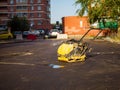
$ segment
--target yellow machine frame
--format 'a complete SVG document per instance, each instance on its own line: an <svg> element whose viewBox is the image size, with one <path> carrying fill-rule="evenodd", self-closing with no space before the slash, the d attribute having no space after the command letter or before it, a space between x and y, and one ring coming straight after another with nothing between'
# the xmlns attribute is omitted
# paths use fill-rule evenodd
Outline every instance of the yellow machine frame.
<svg viewBox="0 0 120 90"><path fill-rule="evenodd" d="M88 48L86 44L84 43L78 43L77 41L73 40L69 40L69 41L62 43L59 47L57 52L58 54L58 60L60 61L71 62L84 61L86 57L85 52L86 54L86 51Z"/></svg>

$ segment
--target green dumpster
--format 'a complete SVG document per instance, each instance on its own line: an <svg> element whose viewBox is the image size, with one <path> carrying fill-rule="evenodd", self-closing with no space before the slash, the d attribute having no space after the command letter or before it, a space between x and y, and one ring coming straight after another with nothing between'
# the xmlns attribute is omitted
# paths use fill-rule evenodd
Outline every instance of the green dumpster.
<svg viewBox="0 0 120 90"><path fill-rule="evenodd" d="M118 23L115 21L110 21L103 23L104 22L99 22L99 28L102 29L108 28L113 29L115 29L115 31L118 27Z"/></svg>

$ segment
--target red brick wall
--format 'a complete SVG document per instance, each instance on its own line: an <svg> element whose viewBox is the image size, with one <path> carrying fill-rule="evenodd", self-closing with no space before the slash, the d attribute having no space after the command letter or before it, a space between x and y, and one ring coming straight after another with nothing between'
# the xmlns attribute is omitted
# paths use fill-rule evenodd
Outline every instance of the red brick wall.
<svg viewBox="0 0 120 90"><path fill-rule="evenodd" d="M69 17L64 17L62 18L63 26L63 31L65 34L72 35L82 35L86 33L89 29L90 28L90 24L88 20L88 17L86 16L81 17L77 16L67 16ZM91 36L96 36L98 34L99 30L92 30L86 35ZM99 34L102 36L105 34L103 33Z"/></svg>

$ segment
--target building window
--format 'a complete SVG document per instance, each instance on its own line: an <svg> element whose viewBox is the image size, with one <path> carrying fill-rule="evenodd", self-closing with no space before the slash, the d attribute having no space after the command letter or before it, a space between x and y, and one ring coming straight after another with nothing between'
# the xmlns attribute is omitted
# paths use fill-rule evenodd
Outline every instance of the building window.
<svg viewBox="0 0 120 90"><path fill-rule="evenodd" d="M34 20L31 20L30 22L30 26L33 27L34 25Z"/></svg>
<svg viewBox="0 0 120 90"><path fill-rule="evenodd" d="M47 0L47 4L51 5L50 4L50 0Z"/></svg>
<svg viewBox="0 0 120 90"><path fill-rule="evenodd" d="M27 13L17 13L16 15L19 17L27 17Z"/></svg>
<svg viewBox="0 0 120 90"><path fill-rule="evenodd" d="M48 13L47 16L49 19L51 17L50 13Z"/></svg>
<svg viewBox="0 0 120 90"><path fill-rule="evenodd" d="M38 3L41 3L41 0L38 0Z"/></svg>
<svg viewBox="0 0 120 90"><path fill-rule="evenodd" d="M34 6L31 6L31 10L34 10Z"/></svg>
<svg viewBox="0 0 120 90"><path fill-rule="evenodd" d="M20 10L27 10L27 6L17 6L17 8L15 9Z"/></svg>
<svg viewBox="0 0 120 90"><path fill-rule="evenodd" d="M29 1L27 0L16 0L16 3L27 3Z"/></svg>
<svg viewBox="0 0 120 90"><path fill-rule="evenodd" d="M10 15L10 18L13 18L14 16L14 14L12 12Z"/></svg>
<svg viewBox="0 0 120 90"><path fill-rule="evenodd" d="M38 9L39 10L41 10L41 6L39 4Z"/></svg>
<svg viewBox="0 0 120 90"><path fill-rule="evenodd" d="M33 3L33 0L30 0L30 3Z"/></svg>
<svg viewBox="0 0 120 90"><path fill-rule="evenodd" d="M47 7L47 11L50 11L50 7L48 5Z"/></svg>
<svg viewBox="0 0 120 90"><path fill-rule="evenodd" d="M11 5L10 10L10 11L14 11L14 9Z"/></svg>
<svg viewBox="0 0 120 90"><path fill-rule="evenodd" d="M83 22L84 21L80 20L80 27L83 27Z"/></svg>
<svg viewBox="0 0 120 90"><path fill-rule="evenodd" d="M14 4L14 0L10 0L10 4Z"/></svg>
<svg viewBox="0 0 120 90"><path fill-rule="evenodd" d="M30 17L34 17L34 14L32 13L30 13Z"/></svg>
<svg viewBox="0 0 120 90"><path fill-rule="evenodd" d="M41 17L41 13L38 13L38 17Z"/></svg>
<svg viewBox="0 0 120 90"><path fill-rule="evenodd" d="M38 20L38 25L41 25L42 23L42 21L40 20Z"/></svg>
<svg viewBox="0 0 120 90"><path fill-rule="evenodd" d="M23 13L23 16L26 17L27 17L28 14L27 13Z"/></svg>

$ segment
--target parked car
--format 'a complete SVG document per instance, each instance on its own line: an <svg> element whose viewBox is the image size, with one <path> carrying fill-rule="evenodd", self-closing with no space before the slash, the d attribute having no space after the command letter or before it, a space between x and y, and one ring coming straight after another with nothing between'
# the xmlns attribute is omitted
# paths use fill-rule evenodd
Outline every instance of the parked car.
<svg viewBox="0 0 120 90"><path fill-rule="evenodd" d="M12 39L13 38L13 34L10 32L3 30L5 31L0 31L0 39Z"/></svg>
<svg viewBox="0 0 120 90"><path fill-rule="evenodd" d="M51 29L51 30L46 33L48 34L45 34L44 38L56 38L58 34L62 33L57 29Z"/></svg>
<svg viewBox="0 0 120 90"><path fill-rule="evenodd" d="M5 30L7 30L8 27L5 25L0 25L0 31Z"/></svg>
<svg viewBox="0 0 120 90"><path fill-rule="evenodd" d="M40 35L44 35L45 34L45 30L43 29L38 29L36 30L40 32Z"/></svg>
<svg viewBox="0 0 120 90"><path fill-rule="evenodd" d="M50 30L45 30L44 37L42 38L47 39L49 38L49 34Z"/></svg>
<svg viewBox="0 0 120 90"><path fill-rule="evenodd" d="M30 34L37 36L40 36L40 32L37 30L31 30L33 31L29 31L29 35Z"/></svg>
<svg viewBox="0 0 120 90"><path fill-rule="evenodd" d="M17 38L15 37L19 34L22 34L22 31L14 31L13 34L13 38Z"/></svg>
<svg viewBox="0 0 120 90"><path fill-rule="evenodd" d="M29 35L29 31L23 31L23 38L25 38Z"/></svg>
<svg viewBox="0 0 120 90"><path fill-rule="evenodd" d="M49 36L52 37L57 37L58 33L59 35L60 33L58 29L51 29L49 33Z"/></svg>

